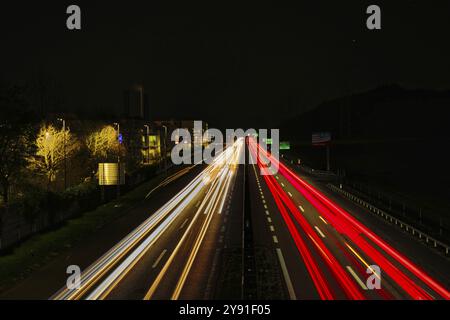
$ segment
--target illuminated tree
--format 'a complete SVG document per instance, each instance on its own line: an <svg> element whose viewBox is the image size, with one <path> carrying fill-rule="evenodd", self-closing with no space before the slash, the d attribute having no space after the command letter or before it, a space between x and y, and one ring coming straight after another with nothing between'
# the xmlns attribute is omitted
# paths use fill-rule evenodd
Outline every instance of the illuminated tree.
<svg viewBox="0 0 450 320"><path fill-rule="evenodd" d="M65 157L68 160L79 150L80 146L79 142L76 137L72 134L68 128L65 131L57 129L51 125L45 126L44 124L41 128L37 136L35 143L37 151L35 155L29 158L30 168L38 174L43 175L47 178L47 189L49 189L51 182L55 181L57 173L60 171L63 165Z"/></svg>
<svg viewBox="0 0 450 320"><path fill-rule="evenodd" d="M107 160L109 156L117 151L117 133L115 129L111 126L106 126L99 130L94 132L88 136L86 140L86 144L89 150L91 155L96 159L103 160Z"/></svg>

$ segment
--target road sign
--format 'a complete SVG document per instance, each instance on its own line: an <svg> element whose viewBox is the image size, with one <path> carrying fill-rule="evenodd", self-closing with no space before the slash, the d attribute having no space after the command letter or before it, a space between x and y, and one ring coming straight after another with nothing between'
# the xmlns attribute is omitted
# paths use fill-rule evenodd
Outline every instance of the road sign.
<svg viewBox="0 0 450 320"><path fill-rule="evenodd" d="M99 185L104 186L122 185L125 184L125 177L124 164L119 165L118 163L99 163L98 170L99 181Z"/></svg>
<svg viewBox="0 0 450 320"><path fill-rule="evenodd" d="M331 133L329 132L317 132L312 134L312 145L316 146L320 146L327 145L331 140Z"/></svg>
<svg viewBox="0 0 450 320"><path fill-rule="evenodd" d="M290 150L290 142L286 141L281 141L280 144L280 148L278 149L283 150Z"/></svg>

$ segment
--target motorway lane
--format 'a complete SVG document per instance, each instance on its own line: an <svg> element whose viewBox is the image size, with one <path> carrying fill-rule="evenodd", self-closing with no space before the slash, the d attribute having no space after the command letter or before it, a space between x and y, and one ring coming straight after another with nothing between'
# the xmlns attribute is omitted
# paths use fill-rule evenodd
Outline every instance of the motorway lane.
<svg viewBox="0 0 450 320"><path fill-rule="evenodd" d="M372 264L368 258L363 253L356 249L356 247L351 241L347 239L329 224L328 222L312 204L299 192L294 188L286 178L279 174L275 175L277 181L286 193L298 207L308 222L314 229L339 263L349 272L352 277L364 291L365 298L374 299L388 299L393 298L400 299L408 297L403 295L396 284L392 284L383 277L382 290L367 290L365 284L367 276L367 267ZM341 295L341 298L345 298L345 295Z"/></svg>
<svg viewBox="0 0 450 320"><path fill-rule="evenodd" d="M365 280L367 276L365 272L368 265L371 264L371 260L362 252L358 248L351 240L339 232L328 222L326 217L317 210L317 203L313 207L310 202L315 200L313 199L307 200L288 180L279 174L274 178L269 176L265 178L274 182L270 183L276 185L280 193L284 198L285 203L293 202L290 204L295 206L294 210L290 209L291 212L297 211L297 215L301 215L296 221L306 220L307 226L300 227L297 222L294 229L304 238L317 239L312 241L315 245L313 249L321 251L322 260L335 259L334 263L329 270L335 273L335 279L339 279L339 283L346 283L350 287L357 283L360 292L354 292L351 297L360 299L364 298L377 299L407 298L410 297L403 292L398 284L399 280L393 281L382 274L382 290L367 290L365 284ZM332 292L332 298L344 298L336 291L336 287L329 282L330 278L324 267L320 265L320 261L316 257L312 258L318 263L318 272L322 273ZM423 295L434 299L435 294L427 287ZM333 268L334 265L344 267L346 274L336 272ZM416 282L420 279L409 274L407 276ZM352 279L353 284L348 282L348 274L350 274ZM396 267L401 269L400 274L405 273L405 268L401 268L397 265ZM296 281L294 276L293 284L297 291ZM316 245L317 242L323 242L325 245ZM308 237L302 231L308 230ZM372 243L376 250L381 250ZM307 251L311 251L311 246L309 246ZM328 253L324 253L323 250L328 250ZM288 270L293 268L289 268L290 263L288 263ZM271 193L277 193L271 189ZM389 262L394 263L393 258ZM411 288L409 292L415 292ZM327 217L334 219L331 215ZM314 273L310 271L310 276ZM312 232L316 233L314 236Z"/></svg>
<svg viewBox="0 0 450 320"><path fill-rule="evenodd" d="M268 222L269 231L274 230L268 238L272 240L274 244L274 249L281 251L283 258L280 264L285 264L285 269L282 273L285 281L285 285L290 299L320 299L321 297L310 274L320 274L331 289L333 293L333 298L340 299L345 299L346 295L328 267L321 258L320 254L307 235L297 223L293 222L295 229L304 245L306 249L300 250L294 239L278 207L274 202L273 194L269 189L258 167L254 165L255 176L260 185L266 200L269 214L264 220ZM305 261L312 260L316 264L315 268L318 269L314 272L308 271ZM307 254L311 255L311 258L306 257ZM289 287L292 287L289 294ZM273 237L277 237L275 241Z"/></svg>
<svg viewBox="0 0 450 320"><path fill-rule="evenodd" d="M191 270L187 276L186 283L180 293L179 298L183 300L196 299L214 299L214 294L217 289L217 282L219 275L219 265L221 262L221 256L225 242L225 237L230 228L239 227L233 224L229 216L234 213L238 214L242 211L239 208L241 204L240 199L239 188L235 188L237 180L238 182L241 175L239 174L240 166L239 166L232 182L224 204L224 210L219 214L214 214L196 257L193 262Z"/></svg>
<svg viewBox="0 0 450 320"><path fill-rule="evenodd" d="M275 264L271 267L277 270L279 276L284 290L276 299L318 299L315 288L311 280L295 244L287 229L287 228L279 213L276 205L269 190L262 177L257 166L249 164L248 168L252 199L252 204L253 228L255 236L255 246L270 248L275 258ZM258 280L262 282L268 281L264 278Z"/></svg>
<svg viewBox="0 0 450 320"><path fill-rule="evenodd" d="M196 196L169 227L161 236L158 241L133 267L121 281L117 287L108 294L107 299L142 299L146 294L150 284L158 275L162 267L179 242L189 223L193 218L198 209L198 205L205 196L207 191L205 191ZM182 251L190 250L188 246L192 241L188 241L183 246ZM187 240L191 240L193 233L190 233L190 238ZM171 294L166 292L166 297Z"/></svg>
<svg viewBox="0 0 450 320"><path fill-rule="evenodd" d="M256 165L251 165L253 174L252 177L254 181L253 193L257 196L255 202L261 203L261 210L255 210L257 217L253 218L254 224L255 234L258 234L258 241L272 246L273 251L277 253L279 270L284 281L285 295L278 298L298 299L302 300L321 299L307 269L305 263L277 206L274 201L271 191L269 190L259 169ZM322 260L313 243L308 241L308 236L296 222L294 222L299 233L306 243L308 250L312 255L328 284L332 289L335 299L345 299L346 295L327 266ZM308 203L301 205L302 210L309 210ZM284 268L280 267L285 264ZM281 182L286 186L285 182Z"/></svg>
<svg viewBox="0 0 450 320"><path fill-rule="evenodd" d="M115 299L134 298L157 299L177 299L188 282L188 276L210 225L215 215L221 214L226 203L228 193L234 182L234 178L237 166L235 164L242 149L243 141L236 141L235 146L227 149L179 193L125 238L117 244L88 269L83 271L82 286L79 290L69 290L64 288L53 297L57 299L103 299L110 298Z"/></svg>
<svg viewBox="0 0 450 320"><path fill-rule="evenodd" d="M420 241L394 224L374 214L363 207L330 190L325 183L306 177L302 176L303 180L322 192L325 196L348 212L351 212L356 219L380 236L389 243L394 244L397 250L401 252L410 259L417 265L425 269L427 273L446 287L450 287L450 276L448 271L450 267L450 259L444 255L439 251ZM297 166L287 165L290 169L301 175Z"/></svg>
<svg viewBox="0 0 450 320"><path fill-rule="evenodd" d="M389 275L382 270L382 290L370 291L365 291L366 298L377 298L371 295L366 294L375 292L380 293L379 299L412 299L411 292L407 293L404 286L400 286L400 282L397 277L400 275L410 279L414 283L424 290L424 295L431 299L442 298L442 292L440 294L434 290L408 268L400 263L398 259L369 238L361 234L361 236L381 254L381 257L387 259L398 271ZM377 264L376 261L380 261L378 258L374 259L360 249L358 249L358 244L356 244L346 236L337 231L334 227L329 224L323 223L322 231L325 227L323 233L334 238L334 242L340 247L341 252L355 262L354 266L349 270L359 283L364 282L356 279L357 277L363 280L367 277L366 268L371 264ZM286 192L301 202L308 202L282 175L278 175L280 183L284 181ZM304 215L309 218L309 223L318 226L320 223L319 219L321 218L322 222L326 222L316 209L313 205L310 209L317 212L312 215ZM338 256L339 251L334 250ZM374 258L375 254L369 254Z"/></svg>

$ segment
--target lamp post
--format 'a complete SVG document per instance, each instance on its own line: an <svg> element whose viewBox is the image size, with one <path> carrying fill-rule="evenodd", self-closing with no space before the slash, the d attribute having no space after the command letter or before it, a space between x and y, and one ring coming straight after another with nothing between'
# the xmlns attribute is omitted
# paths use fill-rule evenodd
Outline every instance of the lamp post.
<svg viewBox="0 0 450 320"><path fill-rule="evenodd" d="M164 142L164 163L165 175L167 175L167 164L166 160L167 156L166 144L167 136L167 126L163 125L161 126L165 129Z"/></svg>
<svg viewBox="0 0 450 320"><path fill-rule="evenodd" d="M63 139L64 165L64 190L68 189L67 188L67 169L66 150L66 124L65 119L59 118L57 120L62 122L63 128Z"/></svg>
<svg viewBox="0 0 450 320"><path fill-rule="evenodd" d="M146 132L147 148L147 162L149 165L150 161L150 151L149 153L150 148L149 133L149 127L148 125L144 125L145 128L146 126Z"/></svg>
<svg viewBox="0 0 450 320"><path fill-rule="evenodd" d="M115 126L117 126L117 166L117 197L121 196L120 195L120 124L118 123L114 123Z"/></svg>

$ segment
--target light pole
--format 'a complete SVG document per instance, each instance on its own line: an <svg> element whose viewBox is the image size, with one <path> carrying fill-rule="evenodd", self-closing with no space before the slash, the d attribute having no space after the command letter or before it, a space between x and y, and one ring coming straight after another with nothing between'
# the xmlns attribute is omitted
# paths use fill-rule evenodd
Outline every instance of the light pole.
<svg viewBox="0 0 450 320"><path fill-rule="evenodd" d="M117 168L117 197L121 196L120 195L120 124L118 123L114 123L115 126L117 126L117 163L118 161Z"/></svg>
<svg viewBox="0 0 450 320"><path fill-rule="evenodd" d="M165 129L164 142L164 163L165 175L167 175L167 164L166 160L167 156L166 144L167 136L167 126L163 125L161 126Z"/></svg>
<svg viewBox="0 0 450 320"><path fill-rule="evenodd" d="M59 118L57 120L61 121L63 125L63 141L64 159L64 190L68 189L67 188L67 169L66 150L66 124L65 119Z"/></svg>
<svg viewBox="0 0 450 320"><path fill-rule="evenodd" d="M150 161L150 151L149 153L150 148L149 133L149 127L148 125L144 125L145 128L146 126L146 131L147 147L147 162L149 165Z"/></svg>

